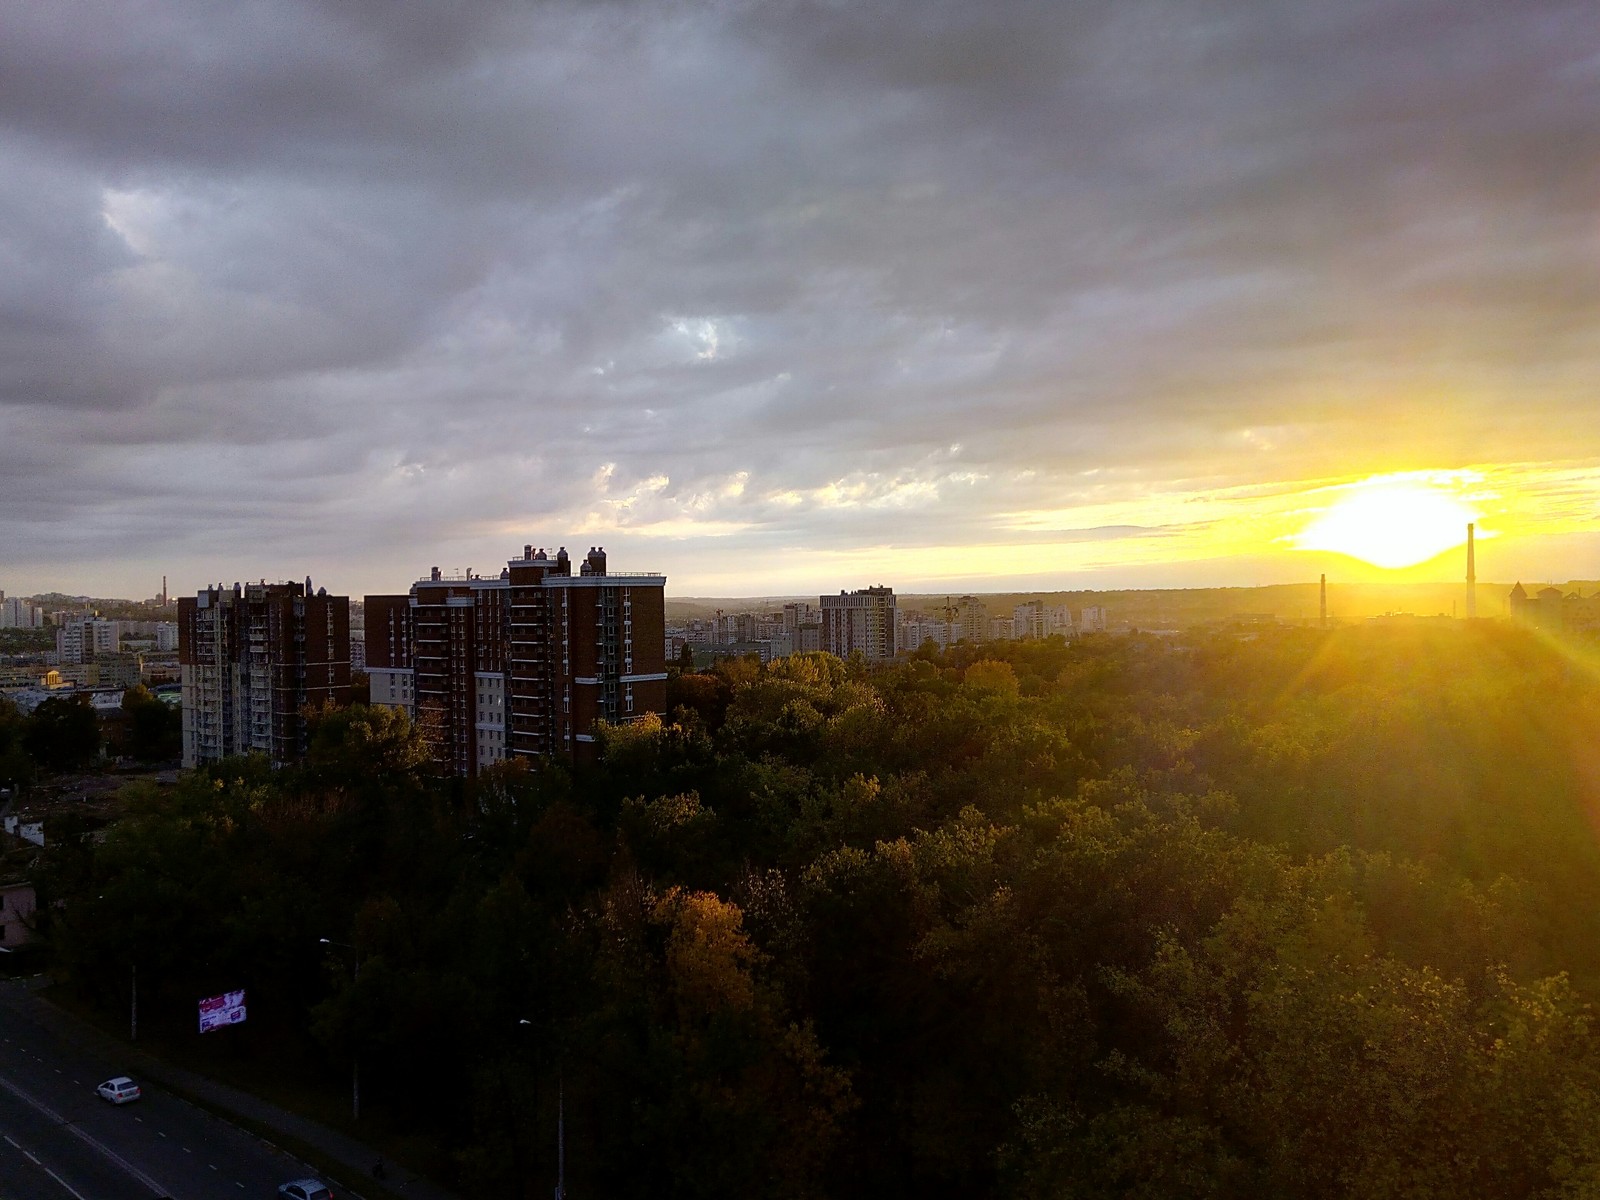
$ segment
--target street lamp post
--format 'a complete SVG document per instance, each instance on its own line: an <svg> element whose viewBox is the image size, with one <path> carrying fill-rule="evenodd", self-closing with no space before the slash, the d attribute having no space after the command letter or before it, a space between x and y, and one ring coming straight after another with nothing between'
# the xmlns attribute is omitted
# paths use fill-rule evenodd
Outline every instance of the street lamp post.
<svg viewBox="0 0 1600 1200"><path fill-rule="evenodd" d="M352 1108L353 1120L359 1121L360 1109L359 1056L353 1049L352 1054ZM358 985L361 960L360 951L352 945L325 938L318 939L321 944L350 950L354 957L354 981Z"/></svg>
<svg viewBox="0 0 1600 1200"><path fill-rule="evenodd" d="M558 1069L555 1078L555 1200L566 1200L566 1086L565 1073ZM518 1026L530 1026L534 1022L525 1018L517 1022Z"/></svg>
<svg viewBox="0 0 1600 1200"><path fill-rule="evenodd" d="M564 1079L558 1072L558 1178L555 1194L555 1200L565 1200L566 1195L564 1184Z"/></svg>
<svg viewBox="0 0 1600 1200"><path fill-rule="evenodd" d="M558 1149L558 1177L553 1200L565 1200L566 1196L564 1181L564 1074L558 1071ZM519 1026L531 1026L532 1022L525 1018L518 1021Z"/></svg>
<svg viewBox="0 0 1600 1200"><path fill-rule="evenodd" d="M136 1044L138 1029L138 1000L137 963L135 958L131 965L130 1018L130 1041ZM97 896L97 900L104 901L106 897L102 894ZM137 947L135 946L133 953L137 956Z"/></svg>

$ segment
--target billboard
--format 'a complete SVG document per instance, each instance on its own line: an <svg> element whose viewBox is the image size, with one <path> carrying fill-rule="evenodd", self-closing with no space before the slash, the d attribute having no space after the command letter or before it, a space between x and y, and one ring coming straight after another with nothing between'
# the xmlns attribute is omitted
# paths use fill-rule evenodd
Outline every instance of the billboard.
<svg viewBox="0 0 1600 1200"><path fill-rule="evenodd" d="M199 1005L199 1032L203 1033L222 1027L242 1023L246 1017L245 993L243 989L200 1000Z"/></svg>

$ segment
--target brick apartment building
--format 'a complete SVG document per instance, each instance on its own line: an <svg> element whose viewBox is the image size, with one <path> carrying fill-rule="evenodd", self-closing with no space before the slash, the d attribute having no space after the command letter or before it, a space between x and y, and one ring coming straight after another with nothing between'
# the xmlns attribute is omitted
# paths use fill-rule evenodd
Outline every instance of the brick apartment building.
<svg viewBox="0 0 1600 1200"><path fill-rule="evenodd" d="M178 600L178 646L182 692L184 766L191 767L237 754L264 753L277 765L301 760L306 748L305 709L350 703L349 598L312 591L309 577L305 583L258 583L211 588Z"/></svg>
<svg viewBox="0 0 1600 1200"><path fill-rule="evenodd" d="M406 594L365 597L366 655L373 703L404 708L423 723L439 762L468 778L489 764L511 757L587 759L598 723L622 723L665 709L664 575L652 573L609 573L604 548L591 548L575 575L565 547L552 556L529 545L494 578L471 574L446 579L436 567Z"/></svg>

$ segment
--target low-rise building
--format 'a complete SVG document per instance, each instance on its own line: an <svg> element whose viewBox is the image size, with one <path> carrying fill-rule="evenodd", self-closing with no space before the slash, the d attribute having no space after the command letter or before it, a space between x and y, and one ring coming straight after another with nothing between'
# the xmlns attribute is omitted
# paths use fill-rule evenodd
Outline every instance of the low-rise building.
<svg viewBox="0 0 1600 1200"><path fill-rule="evenodd" d="M11 883L0 882L0 949L13 950L33 940L34 934L33 922L36 911L36 895L33 885L28 882L16 881ZM42 845L42 827L40 835Z"/></svg>
<svg viewBox="0 0 1600 1200"><path fill-rule="evenodd" d="M1555 631L1587 631L1600 629L1600 592L1585 598L1578 589L1566 592L1552 586L1541 589L1531 596L1519 581L1509 595L1509 610L1512 618Z"/></svg>

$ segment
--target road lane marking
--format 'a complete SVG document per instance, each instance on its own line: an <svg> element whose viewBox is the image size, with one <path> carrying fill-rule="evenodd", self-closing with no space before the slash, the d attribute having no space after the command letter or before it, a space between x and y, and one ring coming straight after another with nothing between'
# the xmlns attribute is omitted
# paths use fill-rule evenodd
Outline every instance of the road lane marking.
<svg viewBox="0 0 1600 1200"><path fill-rule="evenodd" d="M13 1147L20 1150L21 1148L17 1142L8 1135L0 1135L5 1137L3 1139Z"/></svg>
<svg viewBox="0 0 1600 1200"><path fill-rule="evenodd" d="M53 1171L48 1168L43 1168L48 1175L53 1179L65 1190L78 1200L86 1200L86 1198L74 1188Z"/></svg>
<svg viewBox="0 0 1600 1200"><path fill-rule="evenodd" d="M104 1157L158 1196L171 1195L171 1190L162 1186L148 1175L73 1123L66 1120L48 1106L8 1080L0 1077L0 1086L97 1151Z"/></svg>
<svg viewBox="0 0 1600 1200"><path fill-rule="evenodd" d="M164 1138L168 1137L167 1133L163 1131L157 1131L159 1135Z"/></svg>
<svg viewBox="0 0 1600 1200"><path fill-rule="evenodd" d="M22 1150L23 1155L36 1165L42 1165L39 1159L29 1151L26 1150Z"/></svg>

